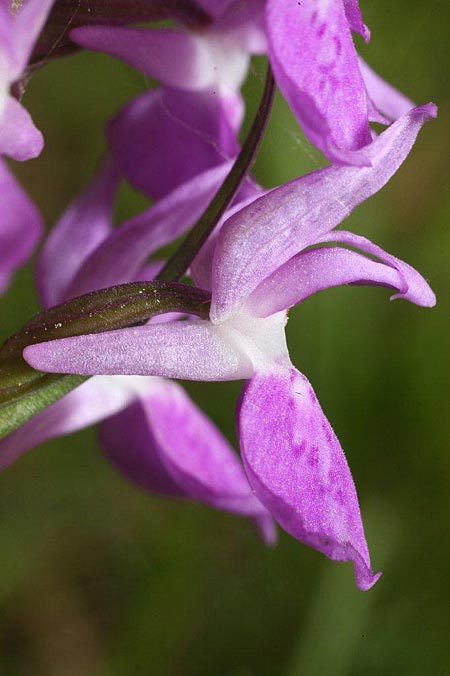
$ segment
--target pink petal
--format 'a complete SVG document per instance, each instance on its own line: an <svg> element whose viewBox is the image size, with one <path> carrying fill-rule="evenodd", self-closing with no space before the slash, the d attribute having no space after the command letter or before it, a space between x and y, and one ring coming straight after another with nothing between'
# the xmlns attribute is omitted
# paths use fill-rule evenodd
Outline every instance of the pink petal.
<svg viewBox="0 0 450 676"><path fill-rule="evenodd" d="M368 590L377 580L380 575L373 575L358 504L358 499L350 471L338 440L323 413L311 386L304 376L293 368L286 372L254 377L246 389L239 412L239 425L241 450L249 481L256 495L278 523L291 535L336 561L353 561L357 586L362 590Z"/></svg>
<svg viewBox="0 0 450 676"><path fill-rule="evenodd" d="M39 130L35 127L30 115L22 105L14 98L9 96L3 113L0 117L0 154L4 155L19 161L24 161L37 157L42 151L44 144L43 136Z"/></svg>
<svg viewBox="0 0 450 676"><path fill-rule="evenodd" d="M343 0L347 20L350 27L351 31L360 34L364 39L367 44L370 39L370 32L366 25L364 24L359 6L358 0Z"/></svg>
<svg viewBox="0 0 450 676"><path fill-rule="evenodd" d="M233 104L209 92L188 92L171 89L157 89L144 94L130 102L108 126L108 137L111 149L126 179L137 189L153 199L160 199L172 190L198 174L233 158L239 151L236 135L241 120L242 102L238 96Z"/></svg>
<svg viewBox="0 0 450 676"><path fill-rule="evenodd" d="M201 174L182 185L162 199L154 206L125 223L108 237L86 261L79 271L72 283L68 292L71 297L85 293L89 291L127 282L138 278L149 257L159 248L175 240L194 224L204 211L230 170L232 163L229 162Z"/></svg>
<svg viewBox="0 0 450 676"><path fill-rule="evenodd" d="M197 0L197 4L201 6L209 15L215 19L217 19L225 13L233 4L237 0Z"/></svg>
<svg viewBox="0 0 450 676"><path fill-rule="evenodd" d="M200 90L210 85L214 80L214 75L208 55L202 42L188 32L165 29L152 29L106 26L89 26L73 29L70 34L72 41L84 48L106 53L123 61L147 76L158 80L166 86L189 90Z"/></svg>
<svg viewBox="0 0 450 676"><path fill-rule="evenodd" d="M393 256L366 238L346 231L339 230L325 235L319 239L323 242L331 242L353 247L357 248L369 255L379 258L384 264L388 265L397 270L399 277L398 293L391 297L391 300L402 298L417 305L425 307L432 307L436 304L436 299L435 295L427 282L418 271L403 261Z"/></svg>
<svg viewBox="0 0 450 676"><path fill-rule="evenodd" d="M181 387L171 382L158 380L156 388L134 405L105 423L102 429L102 442L105 452L119 471L144 489L170 495L181 496L202 502L214 508L250 517L268 516L266 511L252 493L242 467L234 451L212 423L192 402Z"/></svg>
<svg viewBox="0 0 450 676"><path fill-rule="evenodd" d="M343 4L338 0L310 0L300 3L295 0L268 0L266 16L270 59L278 84L308 139L315 145L333 162L366 165L368 160L365 154L351 152L359 150L371 142L365 87L359 68L357 57ZM353 18L355 14L354 3L347 3L347 10Z"/></svg>
<svg viewBox="0 0 450 676"><path fill-rule="evenodd" d="M235 343L233 330L221 331L206 321L197 320L150 325L95 334L83 335L29 346L24 351L24 357L29 364L38 370L56 373L67 373L87 375L153 375L191 380L217 381L249 378L253 373L253 367L250 360Z"/></svg>
<svg viewBox="0 0 450 676"><path fill-rule="evenodd" d="M26 68L33 47L53 5L55 0L27 0L21 4L14 18L13 22L14 40L15 64L14 72L12 80L17 79Z"/></svg>
<svg viewBox="0 0 450 676"><path fill-rule="evenodd" d="M364 238L341 231L335 231L321 241L345 244L360 248L366 253L378 257L383 263L377 262L357 252L338 248L323 248L310 250L301 253L289 260L262 283L249 298L249 308L254 315L264 317L291 307L302 302L310 296L320 291L337 286L351 284L378 285L396 289L400 292L391 299L403 298L419 305L430 307L435 304L435 297L428 284L419 273L405 263L387 253Z"/></svg>
<svg viewBox="0 0 450 676"><path fill-rule="evenodd" d="M428 120L436 116L436 106L429 104L412 110L384 131L367 149L372 166L359 168L332 166L302 177L276 189L255 201L228 220L221 231L215 254L211 318L215 322L223 321L239 308L255 288L279 267L297 253L337 226L358 205L382 188L406 158L422 125Z"/></svg>
<svg viewBox="0 0 450 676"><path fill-rule="evenodd" d="M79 269L97 247L105 240L112 229L112 207L116 196L120 178L117 168L109 158L102 165L98 174L89 186L70 204L48 236L39 257L37 265L37 278L41 301L44 307L50 307L66 300L70 297L67 293L70 286Z"/></svg>
<svg viewBox="0 0 450 676"><path fill-rule="evenodd" d="M408 98L383 79L376 73L359 57L359 65L368 94L376 109L393 122L413 108L415 104Z"/></svg>
<svg viewBox="0 0 450 676"><path fill-rule="evenodd" d="M4 469L14 462L20 455L46 441L60 436L69 434L94 424L127 406L138 393L149 387L149 380L130 378L120 378L112 379L105 377L94 378L83 384L44 410L21 427L0 441L0 470Z"/></svg>
<svg viewBox="0 0 450 676"><path fill-rule="evenodd" d="M0 192L2 199L0 214L0 292L4 291L9 282L12 275L30 256L40 237L43 229L42 219L36 208L19 184L7 168L6 164L0 159Z"/></svg>

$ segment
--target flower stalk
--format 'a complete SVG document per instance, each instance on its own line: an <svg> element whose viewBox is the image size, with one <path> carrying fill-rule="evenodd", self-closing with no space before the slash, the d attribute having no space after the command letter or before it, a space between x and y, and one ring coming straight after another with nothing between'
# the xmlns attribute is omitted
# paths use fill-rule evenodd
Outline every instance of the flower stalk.
<svg viewBox="0 0 450 676"><path fill-rule="evenodd" d="M157 279L178 281L187 270L197 254L235 197L249 172L254 162L263 137L270 114L275 90L275 84L270 65L268 65L263 93L253 123L240 152L230 172L214 198L197 223L160 272Z"/></svg>

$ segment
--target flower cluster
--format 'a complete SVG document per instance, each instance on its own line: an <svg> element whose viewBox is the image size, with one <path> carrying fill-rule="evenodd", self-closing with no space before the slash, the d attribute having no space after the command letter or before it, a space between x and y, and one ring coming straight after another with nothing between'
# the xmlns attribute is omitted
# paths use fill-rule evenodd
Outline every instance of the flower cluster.
<svg viewBox="0 0 450 676"><path fill-rule="evenodd" d="M338 285L363 284L391 288L397 297L427 308L435 304L434 294L418 272L367 239L336 227L360 204L381 189L406 159L423 124L437 114L433 103L417 107L372 71L357 55L351 33L370 39L356 0L208 0L180 3L133 3L120 0L113 18L93 10L69 32L70 47L105 52L157 81L158 86L128 103L107 125L109 152L92 183L66 210L45 241L37 262L38 291L44 308L60 305L64 322L64 301L116 285L190 275L189 284L209 292L209 317L195 317L187 310L153 317L136 325L31 341L22 353L26 362L39 372L93 376L0 440L0 465L3 469L30 448L48 439L101 421L100 442L108 458L128 479L146 490L195 500L255 520L267 543L275 540L274 521L297 539L337 561L353 561L358 588L368 590L380 576L372 572L356 492L345 455L306 377L291 364L285 338L287 311L315 293ZM320 150L331 165L266 192L242 171L220 209L211 211L248 149L237 141L246 109L240 92L253 54L266 54L276 82L308 140ZM28 75L34 42L43 39L68 3L45 0L26 0L13 15L0 7L0 86L5 83L0 105L0 152L18 160L39 154L43 142L27 113L7 90ZM0 255L0 283L3 287L34 246L41 227L39 214L2 163L0 185L8 200L0 205L0 237L7 255ZM242 463L221 434L172 379L212 381L245 380L237 417ZM111 220L119 181L125 180L154 202L147 210L113 229ZM176 273L150 258L162 247L209 219L206 235L182 244L189 267ZM144 18L160 19L163 4L173 20L170 28L133 26ZM374 121L387 127L378 137L369 125Z"/></svg>

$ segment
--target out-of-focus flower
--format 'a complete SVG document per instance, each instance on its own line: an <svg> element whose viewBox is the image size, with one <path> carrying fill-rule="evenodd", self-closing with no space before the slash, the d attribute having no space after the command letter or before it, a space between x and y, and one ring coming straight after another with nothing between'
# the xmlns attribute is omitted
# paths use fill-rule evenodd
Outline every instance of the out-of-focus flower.
<svg viewBox="0 0 450 676"><path fill-rule="evenodd" d="M30 115L17 99L10 94L10 87L20 79L26 69L32 48L50 10L53 0L26 0L13 15L9 10L9 3L1 2L0 7L0 156L10 157L15 160L24 161L38 156L43 148L43 137L34 125ZM42 230L42 223L39 213L8 169L4 162L0 157L0 293L6 288L12 274L27 259L37 242Z"/></svg>
<svg viewBox="0 0 450 676"><path fill-rule="evenodd" d="M101 441L105 454L126 477L147 491L199 501L211 507L250 518L256 522L267 542L273 542L275 534L271 517L251 491L241 464L233 449L214 426L189 398L180 386L160 378L142 377L100 377L93 378L46 409L0 442L0 469L6 468L26 451L50 439L71 433L102 421ZM59 303L72 296L72 284L77 277L83 280L85 289L93 290L103 286L102 281L107 277L111 284L131 280L123 276L123 268L101 254L94 259L93 267L89 266L90 257L112 236L115 242L120 229L112 231L111 212L120 177L113 162L107 158L93 183L66 210L45 244L38 260L38 284L42 303L46 308ZM170 227L170 218L177 219L176 228L188 227L199 206L199 195L191 196L192 204L179 188L174 195L166 197L166 210L169 203L175 213L153 207L153 214L145 220L147 233L156 230L169 241L174 232ZM153 276L144 258L131 269L132 279L146 280ZM205 208L204 202L210 197L203 180L200 208ZM154 232L154 242L158 241L158 232Z"/></svg>
<svg viewBox="0 0 450 676"><path fill-rule="evenodd" d="M139 374L203 380L247 379L238 414L241 450L249 482L257 497L284 529L301 541L335 560L352 560L359 589L368 590L378 579L372 572L354 484L343 451L306 378L291 365L285 339L286 310L318 291L342 284L373 284L397 290L396 296L425 307L434 305L434 294L419 273L368 240L344 231L332 231L356 206L380 189L390 178L408 154L423 123L436 115L436 108L431 104L410 111L368 146L370 167L330 167L293 181L252 202L226 221L219 234L212 267L200 257L192 272L197 283L212 290L210 321L194 320L164 323L58 340L27 347L23 356L35 368L48 372L90 374ZM323 244L350 246L352 250Z"/></svg>
<svg viewBox="0 0 450 676"><path fill-rule="evenodd" d="M240 92L240 86L246 77L251 53L265 51L265 38L262 23L263 16L261 3L253 1L242 7L237 3L218 20L202 30L191 30L181 26L175 29L161 29L107 26L88 26L71 30L71 39L82 47L104 52L120 59L147 76L157 80L164 86L140 96L129 103L108 126L107 131L111 149L124 175L133 186L151 198L158 199L190 178L235 156L239 149L237 137L244 113L244 105Z"/></svg>

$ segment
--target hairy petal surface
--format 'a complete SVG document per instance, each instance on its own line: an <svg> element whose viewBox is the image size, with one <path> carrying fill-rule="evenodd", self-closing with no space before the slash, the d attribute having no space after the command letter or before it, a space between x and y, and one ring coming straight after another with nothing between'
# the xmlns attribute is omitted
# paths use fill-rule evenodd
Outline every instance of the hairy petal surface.
<svg viewBox="0 0 450 676"><path fill-rule="evenodd" d="M94 424L105 418L114 414L126 406L139 394L143 394L150 387L155 387L150 379L132 378L119 378L97 377L86 382L44 410L21 427L0 441L0 470L5 469L24 453L42 443L56 437L69 434Z"/></svg>
<svg viewBox="0 0 450 676"><path fill-rule="evenodd" d="M293 368L283 373L254 377L248 386L243 397L238 416L241 450L249 481L256 495L278 523L291 535L336 561L353 561L357 586L362 590L368 590L380 577L372 573L356 492L351 474L341 447L329 423L325 417L310 384L302 374Z"/></svg>
<svg viewBox="0 0 450 676"><path fill-rule="evenodd" d="M39 212L10 172L4 162L0 158L0 192L2 199L0 218L0 292L4 291L9 282L12 275L29 257L38 241L43 229L43 224Z"/></svg>
<svg viewBox="0 0 450 676"><path fill-rule="evenodd" d="M35 127L30 115L24 107L13 97L9 96L7 100L6 105L0 120L0 154L4 155L18 161L25 161L37 157L42 151L44 144L42 133Z"/></svg>
<svg viewBox="0 0 450 676"><path fill-rule="evenodd" d="M313 294L332 287L351 284L383 286L400 291L392 299L403 298L419 305L430 307L435 304L435 297L428 284L419 273L405 263L388 254L365 238L354 236L350 233L336 231L322 240L361 247L366 253L377 256L382 262L377 262L357 252L345 249L327 247L305 251L292 258L262 283L249 298L248 306L254 315L264 317L299 304Z"/></svg>
<svg viewBox="0 0 450 676"><path fill-rule="evenodd" d="M270 60L279 86L309 140L315 145L333 162L364 165L370 162L364 154L348 152L359 150L371 142L366 94L345 9L341 0L311 0L299 3L295 0L268 0L266 17ZM360 26L356 3L347 2L347 11L353 22Z"/></svg>
<svg viewBox="0 0 450 676"><path fill-rule="evenodd" d="M234 157L239 151L236 135L242 117L243 105L238 94L231 102L209 92L189 92L172 89L155 89L130 102L108 126L108 137L111 149L126 179L138 190L153 199L160 199L183 183L201 173ZM236 112L230 110L231 105L235 107ZM237 125L230 125L233 118Z"/></svg>
<svg viewBox="0 0 450 676"><path fill-rule="evenodd" d="M214 508L251 517L268 516L266 511L252 493L242 467L233 450L217 429L189 398L181 387L172 382L159 380L155 389L123 412L118 414L102 426L101 438L105 453L119 470L132 481L147 490L197 500Z"/></svg>
<svg viewBox="0 0 450 676"><path fill-rule="evenodd" d="M217 381L243 379L253 375L252 363L239 347L235 331L231 328L220 330L207 321L198 320L155 324L95 334L83 335L29 346L24 351L24 358L32 367L42 371L57 373L68 373L84 375L149 375L192 380Z"/></svg>
<svg viewBox="0 0 450 676"><path fill-rule="evenodd" d="M118 169L111 160L107 159L102 165L98 174L89 186L70 204L48 236L39 257L37 265L37 280L42 306L46 308L62 302L70 297L67 292L73 279L84 262L99 245L105 240L112 230L112 209L120 179Z"/></svg>
<svg viewBox="0 0 450 676"><path fill-rule="evenodd" d="M335 227L349 215L355 207L382 188L401 165L408 154L422 125L428 120L436 116L436 108L432 103L412 110L384 131L367 149L372 167L332 166L302 177L278 188L256 200L229 219L222 228L215 252L211 317L214 322L223 321L239 308L252 291L267 277L298 252L312 244Z"/></svg>

